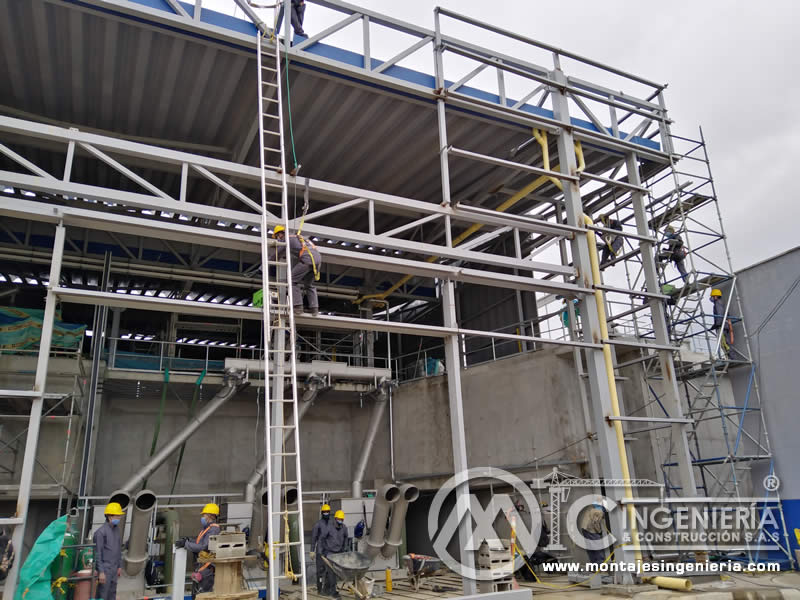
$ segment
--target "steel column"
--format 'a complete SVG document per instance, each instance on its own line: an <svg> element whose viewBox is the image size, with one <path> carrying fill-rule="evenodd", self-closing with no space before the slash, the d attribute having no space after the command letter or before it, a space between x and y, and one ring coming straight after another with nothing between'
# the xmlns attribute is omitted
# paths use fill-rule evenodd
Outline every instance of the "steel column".
<svg viewBox="0 0 800 600"><path fill-rule="evenodd" d="M685 423L672 423L672 436L683 496L692 497L697 495L696 485ZM663 381L666 407L671 417L681 419L683 415L673 359L673 352L668 350L657 350ZM654 256L653 244L641 238L639 245L647 290L651 292L660 292L660 288ZM662 300L650 297L649 302L655 337L657 345L670 345L669 337L667 332L665 308ZM642 236L650 236L645 204L645 194L635 191L631 195L637 229L637 233ZM629 182L635 185L641 185L638 159L635 153L629 153L626 158L626 164Z"/></svg>
<svg viewBox="0 0 800 600"><path fill-rule="evenodd" d="M596 447L598 451L604 479L623 479L622 459L613 430L606 424L604 416L612 414L610 387L614 382L609 380L605 367L605 361L602 349L586 349L585 354L592 412L597 439ZM563 89L551 89L555 117L564 124L557 137L558 156L562 172L574 175L578 173L567 97ZM582 284L589 287L593 284L588 242L585 235L575 235L571 242L572 258ZM586 295L581 302L581 315L584 340L601 340L599 313L600 308L594 295ZM579 185L572 180L563 184L564 201L568 225L583 226L583 207ZM621 510L610 513L612 531L618 540L624 539ZM636 557L631 550L621 549L615 554L618 560L633 562ZM605 492L621 505L624 496L622 488L608 488ZM556 82L566 84L566 77L559 69L551 73Z"/></svg>
<svg viewBox="0 0 800 600"><path fill-rule="evenodd" d="M44 397L46 385L56 307L59 300L53 291L58 285L61 274L61 264L64 250L65 230L64 224L59 224L56 229L46 302L42 325L42 331L34 384L34 390L37 394L32 401L17 502L16 518L21 519L21 523L15 526L12 535L12 543L18 555L5 580L3 595L4 600L12 600L15 593L19 570L23 561L23 544L31 491L32 487Z"/></svg>

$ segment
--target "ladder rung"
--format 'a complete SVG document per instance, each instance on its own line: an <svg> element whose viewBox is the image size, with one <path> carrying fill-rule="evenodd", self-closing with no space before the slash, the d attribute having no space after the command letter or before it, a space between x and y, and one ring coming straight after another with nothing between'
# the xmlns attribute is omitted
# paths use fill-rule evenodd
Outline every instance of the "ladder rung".
<svg viewBox="0 0 800 600"><path fill-rule="evenodd" d="M263 148L263 151L275 153L280 154L282 154L282 151L279 149L267 148Z"/></svg>
<svg viewBox="0 0 800 600"><path fill-rule="evenodd" d="M276 99L272 98L268 98L264 96L262 96L262 100L268 102L275 104L279 104L279 103Z"/></svg>
<svg viewBox="0 0 800 600"><path fill-rule="evenodd" d="M266 134L280 137L280 132L277 132L269 130L264 130L263 133Z"/></svg>
<svg viewBox="0 0 800 600"><path fill-rule="evenodd" d="M293 456L297 454L294 452L271 452L270 454L273 456Z"/></svg>
<svg viewBox="0 0 800 600"><path fill-rule="evenodd" d="M274 516L279 516L285 514L300 514L301 511L297 510L284 510L282 511L270 511L270 514ZM273 455L276 453L272 453Z"/></svg>
<svg viewBox="0 0 800 600"><path fill-rule="evenodd" d="M262 113L262 117L265 117L274 119L278 119L280 118L279 115L274 115L267 113Z"/></svg>
<svg viewBox="0 0 800 600"><path fill-rule="evenodd" d="M276 69L263 65L263 63L261 69L273 72L277 72L277 69Z"/></svg>
<svg viewBox="0 0 800 600"><path fill-rule="evenodd" d="M273 547L298 546L303 544L303 542L297 541L295 542L277 542L273 543ZM282 513L280 514L284 514L286 513Z"/></svg>

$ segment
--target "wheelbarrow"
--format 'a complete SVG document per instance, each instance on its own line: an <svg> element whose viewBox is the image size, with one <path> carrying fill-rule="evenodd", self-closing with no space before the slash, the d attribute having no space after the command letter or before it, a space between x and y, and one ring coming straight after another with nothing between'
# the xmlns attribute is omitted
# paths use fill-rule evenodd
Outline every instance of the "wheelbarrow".
<svg viewBox="0 0 800 600"><path fill-rule="evenodd" d="M407 572L414 586L415 591L419 591L420 586L423 578L445 574L447 570L442 564L441 559L431 556L411 553L403 557Z"/></svg>
<svg viewBox="0 0 800 600"><path fill-rule="evenodd" d="M351 592L360 600L366 600L372 596L374 580L365 576L372 563L372 558L360 552L348 552L327 555L321 557L325 563L343 583L343 588Z"/></svg>

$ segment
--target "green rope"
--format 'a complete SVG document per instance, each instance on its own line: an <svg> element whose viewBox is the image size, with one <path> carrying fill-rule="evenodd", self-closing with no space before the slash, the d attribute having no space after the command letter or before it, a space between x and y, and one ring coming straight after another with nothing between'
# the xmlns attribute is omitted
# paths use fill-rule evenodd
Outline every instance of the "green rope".
<svg viewBox="0 0 800 600"><path fill-rule="evenodd" d="M164 381L162 388L162 393L160 405L149 456L151 457L155 454L162 420L165 408L169 377L169 367L165 368ZM145 479L142 486L142 489L146 489L147 485L147 479Z"/></svg>
<svg viewBox="0 0 800 600"><path fill-rule="evenodd" d="M293 135L292 113L291 106L291 98L289 82L289 53L287 49L286 56L286 64L285 68L286 74L286 89L287 105L289 125L289 129L294 167L294 169L297 169L298 165L295 148L295 143ZM287 31L285 35L289 35Z"/></svg>
<svg viewBox="0 0 800 600"><path fill-rule="evenodd" d="M191 402L188 413L188 418L190 419L194 416L194 412L199 395L199 390L206 373L205 368L201 373L196 382ZM182 461L184 454L186 443L184 442L180 448L176 469L171 488L170 495L174 494L175 489L181 467Z"/></svg>

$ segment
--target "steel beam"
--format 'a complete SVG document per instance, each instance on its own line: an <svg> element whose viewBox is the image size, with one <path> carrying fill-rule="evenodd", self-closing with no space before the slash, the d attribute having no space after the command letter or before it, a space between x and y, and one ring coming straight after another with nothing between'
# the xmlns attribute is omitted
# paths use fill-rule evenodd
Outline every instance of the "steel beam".
<svg viewBox="0 0 800 600"><path fill-rule="evenodd" d="M47 377L54 322L58 298L55 292L61 273L61 261L63 256L66 228L60 224L56 229L51 266L42 325L42 330L33 390L37 395L32 400L21 473L20 484L15 517L21 521L13 530L12 542L18 553L22 551L32 483L33 479ZM4 600L13 600L15 593L19 570L23 560L16 560L9 570L4 586L3 596Z"/></svg>

